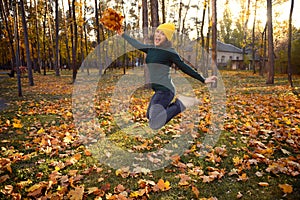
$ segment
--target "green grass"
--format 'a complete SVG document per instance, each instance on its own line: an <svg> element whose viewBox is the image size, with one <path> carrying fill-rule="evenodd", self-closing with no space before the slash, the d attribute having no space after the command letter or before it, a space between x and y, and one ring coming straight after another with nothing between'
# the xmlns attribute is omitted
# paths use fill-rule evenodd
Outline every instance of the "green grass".
<svg viewBox="0 0 300 200"><path fill-rule="evenodd" d="M287 78L282 75L276 75L274 86L265 85L265 79L247 72L221 71L222 76L226 90L227 113L232 114L225 118L225 123L233 126L223 130L214 146L205 148L211 154L203 155L202 143L206 135L201 123L208 127L209 119L204 118L208 115L210 106L208 102L198 108L203 116L194 124L197 136L178 161L181 165L174 161L163 168L147 173L123 173L109 166L97 157L97 152L92 152L94 156L88 156L86 143L82 142L74 125L73 116L67 113L72 113L72 97L71 72L63 71L61 77L55 77L52 73L46 76L35 74L35 86L31 87L27 85L26 80L22 78L24 98L17 97L16 78L0 78L0 90L2 98L10 102L9 106L0 112L0 137L1 159L9 159L11 169L0 162L0 199L13 199L14 195L20 194L23 199L31 199L28 189L35 184L52 181L52 185L42 189L36 198L51 194L60 194L66 199L70 198L69 193L77 186L85 186L84 199L93 199L98 195L104 199L111 195L118 195L117 186L123 185L128 196L133 192L141 189L140 179L157 182L161 179L170 182L171 189L167 191L152 192L153 186L149 186L149 192L143 199L156 199L161 200L182 199L186 200L216 197L220 200L238 199L237 194L242 194L241 199L288 199L292 200L300 198L300 184L299 175L293 176L288 173L277 173L267 172L268 165L266 160L260 160L256 163L246 165L255 153L261 153L271 162L290 157L299 158L299 139L296 130L299 130L299 112L298 108L299 96L292 94L293 89L288 87ZM120 128L114 120L114 116L107 107L109 105L113 87L120 78L122 74L106 74L99 82L96 99L96 107L97 119L101 126L99 130L99 138L104 137L114 145L124 150L141 153L157 150L171 142L173 138L179 136L184 127L177 127L181 120L179 115L160 131L146 134L135 126L125 126ZM139 109L140 113L131 110L131 123L140 127L147 127L147 119L138 115L144 115L152 91L140 88L134 92L130 105L130 109ZM203 182L203 175L208 175L211 169L224 170L224 176L207 183ZM188 78L199 98L210 98L206 94L208 88ZM261 99L269 101L271 109L256 113ZM293 193L284 194L278 184L290 184L293 188ZM180 185L180 177L183 173L190 177L187 185ZM259 144L273 150L272 154L262 153ZM95 187L100 189L101 193L88 194L88 188ZM117 158L111 158L114 164L129 165L133 163L123 163ZM23 127L17 128L13 126L14 119L19 119ZM226 155L220 155L216 153L218 147L226 149ZM82 129L85 136L90 138L89 132L94 130ZM253 129L248 129L244 127L247 121L251 122ZM6 193L5 187L12 185L13 191ZM247 175L247 180L238 180L243 173ZM102 146L93 150L101 152L105 150ZM235 165L234 161L237 157L243 161ZM259 115L263 113L267 114L270 121ZM269 186L260 186L259 182L267 182ZM198 198L192 189L197 188L199 192ZM270 130L269 134L262 134L262 130ZM299 77L295 81L295 85L299 87ZM194 173L196 169L201 170L203 174ZM292 169L296 172L300 170L296 166ZM287 150L290 154L285 154L281 149ZM257 176L257 172L263 173L261 177ZM232 174L235 169L240 174ZM290 124L284 118L292 120ZM291 140L297 143L291 146ZM296 110L289 110L293 105ZM275 123L276 118L281 126ZM21 181L32 181L26 184ZM58 172L56 179L52 177ZM293 161L300 164L298 159ZM8 176L7 180L1 179ZM214 158L207 155L217 156Z"/></svg>

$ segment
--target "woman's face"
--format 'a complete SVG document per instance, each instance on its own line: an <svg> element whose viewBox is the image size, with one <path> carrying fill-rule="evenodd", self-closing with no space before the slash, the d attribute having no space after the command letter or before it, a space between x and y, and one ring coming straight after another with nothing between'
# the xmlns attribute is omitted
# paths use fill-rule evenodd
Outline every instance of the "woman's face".
<svg viewBox="0 0 300 200"><path fill-rule="evenodd" d="M159 46L167 40L167 39L164 33L162 33L164 32L160 30L156 30L154 36L154 44L155 46Z"/></svg>

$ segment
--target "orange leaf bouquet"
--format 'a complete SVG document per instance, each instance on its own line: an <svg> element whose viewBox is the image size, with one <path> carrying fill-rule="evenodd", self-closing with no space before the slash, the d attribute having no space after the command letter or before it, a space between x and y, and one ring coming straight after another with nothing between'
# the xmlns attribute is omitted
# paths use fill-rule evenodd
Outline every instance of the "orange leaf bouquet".
<svg viewBox="0 0 300 200"><path fill-rule="evenodd" d="M100 20L100 21L105 27L106 28L113 31L119 30L122 26L122 23L124 19L124 16L123 16L119 13L113 9L111 8L109 8L105 10L101 19Z"/></svg>

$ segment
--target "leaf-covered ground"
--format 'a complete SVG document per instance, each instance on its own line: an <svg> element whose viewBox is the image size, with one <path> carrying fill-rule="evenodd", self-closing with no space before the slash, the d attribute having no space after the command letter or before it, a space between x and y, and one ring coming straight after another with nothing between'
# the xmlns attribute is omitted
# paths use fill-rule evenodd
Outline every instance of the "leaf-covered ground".
<svg viewBox="0 0 300 200"><path fill-rule="evenodd" d="M26 78L22 78L24 98L17 98L17 83L16 78L0 77L0 144L1 148L0 165L0 199L169 199L298 199L300 195L300 156L299 152L300 118L300 103L299 88L291 89L288 85L286 76L280 75L275 77L275 85L265 85L265 79L250 72L221 71L226 91L226 112L221 134L213 146L206 146L203 152L203 139L211 124L211 99L206 87L190 79L196 95L202 102L195 111L200 113L198 119L189 124L181 123L181 114L154 135L144 137L135 133L129 134L121 129L119 124L116 124L110 107L112 103L111 94L116 83L122 76L115 71L102 77L94 101L94 110L84 112L94 112L98 121L99 140L104 137L118 147L135 152L155 151L179 136L181 131L190 128L196 129L188 147L181 156L170 156L170 164L161 169L152 171L144 167L131 168L125 164L117 170L100 161L96 151L88 148L92 137L89 133L95 133L94 127L83 130L76 128L73 114L71 72L63 71L61 77L56 77L52 74L46 76L35 74L35 86L28 86ZM137 126L147 127L145 114L151 91L145 88L140 88L134 92L130 100L130 115L126 119ZM150 157L146 159L155 165L158 160ZM299 77L294 77L296 86L300 86ZM112 156L106 153L107 158ZM100 146L99 151L104 151ZM178 74L174 74L175 79ZM114 162L118 163L118 158Z"/></svg>

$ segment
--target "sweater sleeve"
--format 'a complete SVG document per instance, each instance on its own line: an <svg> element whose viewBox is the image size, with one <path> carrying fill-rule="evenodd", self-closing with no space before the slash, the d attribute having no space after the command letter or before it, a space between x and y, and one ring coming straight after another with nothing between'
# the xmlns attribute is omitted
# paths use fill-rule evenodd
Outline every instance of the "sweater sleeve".
<svg viewBox="0 0 300 200"><path fill-rule="evenodd" d="M148 45L147 45L140 42L135 39L134 39L128 35L124 33L122 36L125 40L135 48L144 52L147 53L149 48L152 46Z"/></svg>
<svg viewBox="0 0 300 200"><path fill-rule="evenodd" d="M177 67L186 74L202 82L203 83L205 82L205 78L201 75L189 65L184 62L176 52L173 52L171 58L172 58L171 61L175 64L176 64Z"/></svg>

